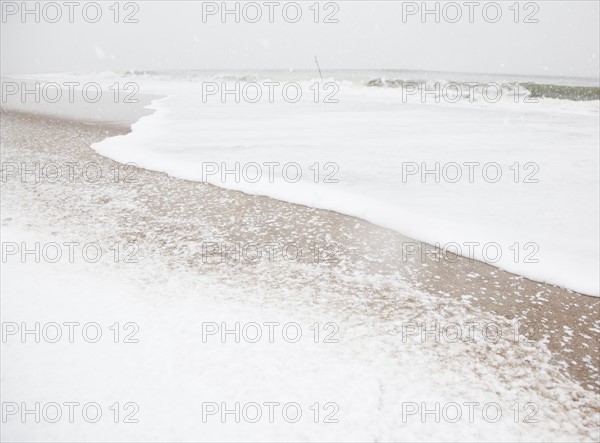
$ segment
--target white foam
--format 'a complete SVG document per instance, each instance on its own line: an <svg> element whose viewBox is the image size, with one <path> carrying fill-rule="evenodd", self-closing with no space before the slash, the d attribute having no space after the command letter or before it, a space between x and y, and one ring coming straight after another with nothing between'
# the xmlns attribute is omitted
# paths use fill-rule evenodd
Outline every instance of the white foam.
<svg viewBox="0 0 600 443"><path fill-rule="evenodd" d="M203 103L201 81L140 79L141 91L167 95L150 106L156 112L134 123L131 134L109 138L92 146L99 153L121 162L134 162L147 169L163 171L180 178L207 181L215 185L353 215L400 232L415 239L443 245L458 243L461 249L449 248L535 280L556 284L586 294L599 296L599 180L598 147L600 143L598 102L574 102L544 99L538 103L515 103L509 98L496 103L462 101L456 104L404 102L399 88L368 88L342 81L337 104L314 103L309 81L302 84L304 94L299 103L288 103L276 94L273 104L264 99L258 103L222 103L213 96ZM403 182L402 162L440 164L472 162L499 164L504 176L495 184L482 177L482 166L477 167L474 184L469 182L463 165L463 178L456 184L443 179L436 184L430 174L425 184L415 175ZM266 167L259 183L203 174L203 165L212 162L226 165L273 162L297 162L304 174L298 183L289 183L278 173L270 184ZM322 183L328 161L339 165L338 183ZM536 166L523 167L534 162L540 170L532 176L540 183L523 183ZM314 183L314 173L309 166L320 163L319 183ZM514 169L510 169L517 161L520 166L519 183L514 183ZM502 256L496 261L494 243L500 245ZM473 253L469 255L468 242L476 242ZM482 246L490 245L485 255Z"/></svg>

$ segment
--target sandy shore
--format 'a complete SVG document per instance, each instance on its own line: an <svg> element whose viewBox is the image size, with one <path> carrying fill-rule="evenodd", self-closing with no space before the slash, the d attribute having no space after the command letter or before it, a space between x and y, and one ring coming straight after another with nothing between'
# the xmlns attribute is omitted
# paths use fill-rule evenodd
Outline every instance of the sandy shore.
<svg viewBox="0 0 600 443"><path fill-rule="evenodd" d="M435 310L442 320L452 307L460 306L465 318L503 318L508 328L519 323L521 338L533 346L541 342L551 351L550 370L532 363L528 370L539 373L540 383L549 383L555 371L580 385L583 390L599 393L600 300L553 286L528 280L480 262L450 255L444 256L432 246L417 243L427 254L402 254L411 239L352 217L173 178L166 174L136 169L132 178L122 173L117 181L108 173L93 184L75 173L75 180L32 183L6 177L2 187L3 226L17 225L48 232L72 232L83 238L97 238L139 244L139 256L162 260L166 269L188 268L219 281L240 286L260 284L273 288L272 303L295 293L303 295L296 300L285 299L285 303L312 303L323 308L367 315L375 322L398 320L418 322ZM76 162L78 168L89 162L99 165L103 171L123 170L122 166L96 154L88 145L106 137L126 133L127 127L53 119L27 114L2 112L2 162L21 163ZM293 243L305 252L302 257L292 261L281 259L218 263L206 263L199 244L203 242L252 242L263 244L276 241L282 244ZM501 355L493 348L472 350L474 358L486 365L504 365L511 359L528 359L527 355ZM414 297L398 303L397 290L403 286L433 295L433 305L424 306ZM335 259L328 260L333 250L321 251L318 261L308 252L315 245L336 245ZM326 294L323 287L338 294L335 299ZM457 317L448 313L447 321ZM510 353L509 347L500 351Z"/></svg>
<svg viewBox="0 0 600 443"><path fill-rule="evenodd" d="M399 277L414 287L442 297L466 298L471 306L520 322L527 337L536 341L546 336L555 359L565 372L587 388L600 392L600 381L598 374L600 355L597 344L600 340L600 300L554 286L536 282L509 273L484 263L440 251L432 246L405 237L395 232L377 227L367 222L340 214L311 208L172 178L162 173L137 170L130 178L134 182L126 185L149 212L147 216L154 218L176 215L180 222L174 227L157 222L158 232L139 231L139 220L121 219L121 235L129 238L150 237L161 253L169 257L187 260L201 266L201 260L185 253L181 243L174 243L171 239L201 240L192 223L197 221L212 231L210 236L201 235L204 242L253 243L266 244L275 240L283 244L291 242L302 246L303 256L294 261L323 267L324 274L351 275L358 271L370 274ZM119 167L111 161L96 154L86 146L105 137L129 132L126 125L109 125L43 118L27 114L3 113L2 135L5 145L15 146L2 161L105 163L104 172ZM321 264L315 264L313 255L307 253L315 243L322 247ZM69 202L73 209L63 208L66 214L80 213L74 208L80 205L76 191ZM12 189L10 182L5 187L5 194L10 194ZM110 177L105 177L97 185L106 181L115 186ZM208 261L214 265L220 260L220 256ZM246 263L253 262L249 257L237 260ZM109 203L96 195L97 203ZM75 187L70 187L62 190L73 191ZM92 211L102 211L101 205ZM150 219L144 225L151 228ZM46 134L53 134L51 141Z"/></svg>

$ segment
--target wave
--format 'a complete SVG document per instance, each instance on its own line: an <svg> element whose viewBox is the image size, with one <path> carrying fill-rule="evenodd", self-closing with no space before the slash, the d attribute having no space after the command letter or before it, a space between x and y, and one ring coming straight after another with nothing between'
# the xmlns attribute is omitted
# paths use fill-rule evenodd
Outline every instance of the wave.
<svg viewBox="0 0 600 443"><path fill-rule="evenodd" d="M109 138L91 146L99 153L122 163L134 163L143 168L161 171L183 179L207 182L213 185L358 217L426 243L443 245L460 244L462 254L534 280L556 284L585 294L598 295L598 155L598 113L580 112L581 102L565 107L552 101L527 108L516 106L421 106L416 102L406 107L400 93L386 93L365 87L363 79L362 89L340 88L338 105L317 105L308 94L292 105L282 100L251 103L215 100L202 103L202 89L185 83L168 85L168 96L154 101L149 108L156 112L139 120L128 135ZM245 166L258 165L257 179L245 179ZM283 171L292 163L299 172L291 181ZM215 174L205 174L207 165L217 168ZM264 165L277 165L273 176ZM477 245L471 253L464 245Z"/></svg>
<svg viewBox="0 0 600 443"><path fill-rule="evenodd" d="M402 87L406 85L416 85L420 86L426 84L426 80L414 80L394 79L376 78L378 79L373 79L367 82L365 86L372 87L397 88Z"/></svg>
<svg viewBox="0 0 600 443"><path fill-rule="evenodd" d="M397 79L375 78L366 82L365 86L369 87L392 88L417 88L417 90L424 89L428 91L442 90L449 87L449 90L456 89L463 91L475 91L480 92L484 89L493 85L501 88L503 92L507 92L514 96L526 94L531 98L547 98L577 101L587 101L600 100L600 87L592 86L575 86L551 84L542 84L531 82L517 82L501 83L491 82L487 83L481 82L447 81L430 81L418 79Z"/></svg>
<svg viewBox="0 0 600 443"><path fill-rule="evenodd" d="M600 100L600 87L576 86L567 86L551 84L522 83L520 84L531 93L531 98L551 98L576 101L587 101Z"/></svg>
<svg viewBox="0 0 600 443"><path fill-rule="evenodd" d="M129 70L123 73L123 77L134 77L151 78L159 80L172 80L195 81L204 81L255 82L260 80L259 76L251 74L223 73L217 73L208 71L188 70L165 71L147 70Z"/></svg>
<svg viewBox="0 0 600 443"><path fill-rule="evenodd" d="M470 97L481 96L482 92L494 98L497 90L501 90L502 96L511 98L526 96L532 99L543 98L577 101L589 101L600 100L600 84L578 85L572 83L584 81L584 84L589 80L553 78L551 83L536 82L526 78L518 81L512 81L508 79L492 81L482 81L481 77L473 81L459 80L449 80L443 77L434 78L402 77L389 78L377 73L371 73L372 78L362 76L360 72L343 72L339 71L327 76L330 81L343 82L350 86L382 88L407 89L414 91L438 91L444 95ZM191 70L130 70L123 73L123 77L138 77L162 81L177 80L194 82L209 81L240 82L245 83L265 81L291 81L300 82L319 81L312 71L256 71L250 72ZM419 75L416 71L411 74ZM564 82L568 84L558 84Z"/></svg>

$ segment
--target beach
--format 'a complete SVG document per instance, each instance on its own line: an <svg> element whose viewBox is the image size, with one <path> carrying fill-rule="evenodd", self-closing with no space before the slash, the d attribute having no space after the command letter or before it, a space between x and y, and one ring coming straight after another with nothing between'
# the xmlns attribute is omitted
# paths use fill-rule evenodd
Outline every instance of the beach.
<svg viewBox="0 0 600 443"><path fill-rule="evenodd" d="M24 0L0 2L0 436L1 442L600 442L600 2L585 1L455 2L451 1L177 2L146 1L58 2Z"/></svg>
<svg viewBox="0 0 600 443"><path fill-rule="evenodd" d="M175 178L139 168L129 169L95 153L89 145L130 130L127 124L76 121L14 112L2 112L2 163L74 164L74 174L55 180L25 180L3 168L2 201L3 242L36 239L100 243L109 254L111 244L134 244L137 263L103 259L97 263L60 263L60 272L91 273L100 281L136 288L122 295L118 316L137 319L142 336L154 337L153 345L143 344L125 354L138 355L143 371L123 355L110 358L87 375L98 374L108 361L126 361L124 375L106 381L106 393L125 392L147 397L138 403L149 419L130 430L102 428L109 435L170 438L235 439L242 435L249 439L306 438L409 440L415 436L444 440L448 424L400 423L401 400L422 401L447 398L498 403L506 412L516 403L536 403L541 411L538 424L512 421L455 427L452 438L479 439L487 428L485 439L531 440L592 439L598 435L599 299L521 277L476 260L454 255L351 216ZM200 415L189 406L201 397L226 398L254 398L247 392L302 396L306 390L339 403L342 426L310 423L291 432L284 426L206 426L189 419ZM341 341L325 350L302 343L255 347L248 343L218 351L199 342L201 321L251 321L293 319L305 325L336 323ZM44 284L35 292L20 291L15 279L3 284L2 320L30 317L33 312L63 319L80 309L77 292L61 294L56 301L44 296ZM29 368L42 357L56 361L41 344L35 353L3 344L3 394L32 398L37 385ZM273 256L222 254L217 244L238 244L271 245ZM84 378L74 372L69 386L55 380L40 391L80 393ZM173 389L163 393L148 385L156 372L175 379ZM19 423L10 423L1 432L15 441L36 435L20 432ZM470 340L464 324L493 325L494 331L482 338L478 328ZM173 363L164 363L160 355L148 361L146 346L170 353ZM77 356L64 352L59 367L73 373ZM94 180L80 173L88 163L105 174ZM69 430L69 438L85 437L90 431L83 427ZM40 272L40 279L52 292L53 273ZM104 305L95 312L105 319L117 314ZM458 325L462 335L448 335L448 324ZM17 275L17 259L2 262ZM171 315L178 318L181 326L169 331ZM41 435L49 429L42 423L33 427ZM152 393L163 399L160 406L150 399ZM211 361L211 370L193 363ZM429 335L414 332L423 325ZM178 397L182 403L168 403Z"/></svg>

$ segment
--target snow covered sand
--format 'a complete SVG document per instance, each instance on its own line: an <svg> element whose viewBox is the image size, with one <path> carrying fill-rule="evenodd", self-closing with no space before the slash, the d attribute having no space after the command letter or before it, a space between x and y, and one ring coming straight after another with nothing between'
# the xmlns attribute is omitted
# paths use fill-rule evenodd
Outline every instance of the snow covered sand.
<svg viewBox="0 0 600 443"><path fill-rule="evenodd" d="M116 183L109 173L95 183L81 179L34 183L8 178L2 187L2 242L97 242L106 247L106 259L94 264L83 262L35 263L9 259L2 266L2 322L99 322L108 338L98 343L21 343L12 336L2 346L2 402L99 402L106 416L93 426L85 421L32 424L10 419L2 427L2 438L12 440L301 440L496 440L517 441L590 440L598 437L598 300L517 277L487 265L465 259L422 262L411 257L404 263L400 245L409 240L398 234L343 215L176 179L139 169L133 182L122 176ZM90 151L88 145L118 131L113 128L2 113L2 162L91 162L106 172L121 166ZM284 239L303 245L334 240L340 247L339 261L290 260L202 264L201 242L270 241ZM217 340L202 341L202 322L298 322L306 335L300 342L221 343ZM296 425L276 417L274 422L223 424L213 416L203 424L201 402L299 402L305 415ZM493 323L507 333L499 340L435 340L403 335L407 323ZM465 415L455 424L411 414L403 423L403 404L478 402L472 424ZM137 322L139 343L113 343L110 324ZM139 404L138 423L114 423L110 404ZM309 325L339 324L338 343L314 343ZM336 402L338 423L314 423L311 404ZM114 262L108 245L136 243L138 263ZM516 320L535 323L539 328L536 333L513 341L510 334ZM503 416L496 424L482 418L481 405L498 403ZM524 419L532 410L532 402L537 423ZM521 414L515 424L515 402Z"/></svg>

